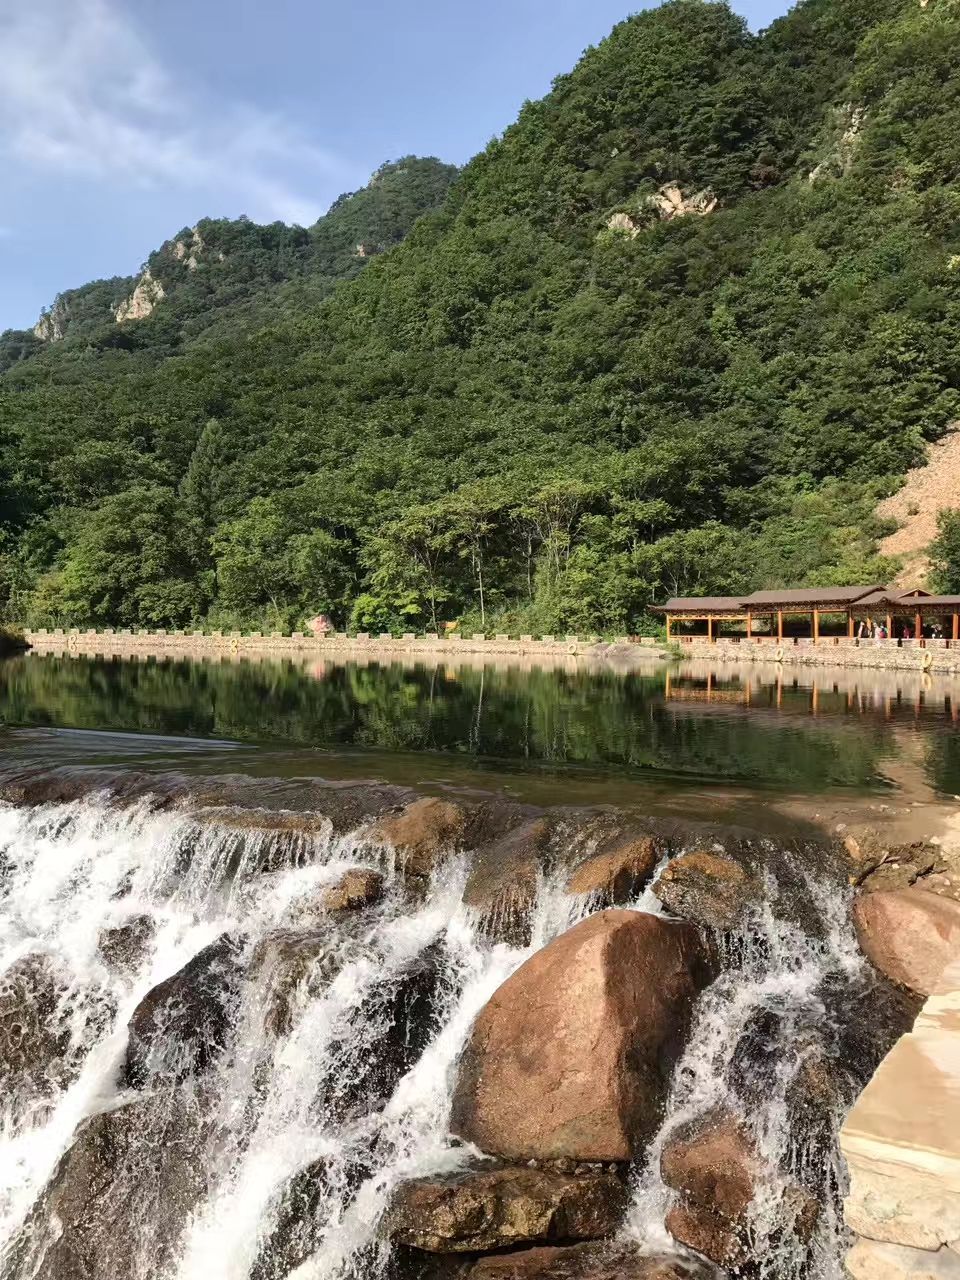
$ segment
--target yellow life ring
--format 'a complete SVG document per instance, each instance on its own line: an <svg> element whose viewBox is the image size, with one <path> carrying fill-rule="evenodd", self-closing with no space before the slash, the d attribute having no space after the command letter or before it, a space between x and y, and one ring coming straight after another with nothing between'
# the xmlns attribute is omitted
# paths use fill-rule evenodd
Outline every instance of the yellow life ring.
<svg viewBox="0 0 960 1280"><path fill-rule="evenodd" d="M784 659L784 650L782 647L778 647L774 656L776 661L781 663Z"/></svg>
<svg viewBox="0 0 960 1280"><path fill-rule="evenodd" d="M924 650L922 657L922 669L925 671L929 671L933 661L933 654L928 650Z"/></svg>

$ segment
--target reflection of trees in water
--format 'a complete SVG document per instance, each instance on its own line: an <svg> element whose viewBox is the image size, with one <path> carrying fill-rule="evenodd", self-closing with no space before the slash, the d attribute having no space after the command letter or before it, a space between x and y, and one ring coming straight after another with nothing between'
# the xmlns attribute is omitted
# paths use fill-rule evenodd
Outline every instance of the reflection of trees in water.
<svg viewBox="0 0 960 1280"><path fill-rule="evenodd" d="M830 784L863 784L876 777L879 758L890 750L889 728L881 721L822 716L815 721L763 712L755 717L743 708L680 706L664 700L664 675L618 675L613 672L436 666L323 664L320 672L286 663L135 662L34 656L0 665L0 690L8 723L301 743L357 745L393 750L433 750L556 763L602 764L772 782L802 789Z"/></svg>
<svg viewBox="0 0 960 1280"><path fill-rule="evenodd" d="M960 730L955 727L950 731L946 731L930 738L925 745L925 769L930 785L937 790L956 796L960 793Z"/></svg>

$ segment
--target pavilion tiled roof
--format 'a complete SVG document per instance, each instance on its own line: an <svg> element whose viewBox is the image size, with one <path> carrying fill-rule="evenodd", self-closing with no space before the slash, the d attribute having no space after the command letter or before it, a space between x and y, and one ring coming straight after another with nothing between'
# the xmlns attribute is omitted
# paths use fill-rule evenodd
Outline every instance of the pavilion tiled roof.
<svg viewBox="0 0 960 1280"><path fill-rule="evenodd" d="M690 597L686 598L673 598L661 607L661 611L673 614L687 612L704 614L709 613L737 613L742 612L742 603L740 597Z"/></svg>
<svg viewBox="0 0 960 1280"><path fill-rule="evenodd" d="M803 605L835 605L844 608L874 593L884 592L885 588L878 584L841 587L824 587L800 589L781 589L758 591L740 600L743 608L755 610L760 607L787 607Z"/></svg>

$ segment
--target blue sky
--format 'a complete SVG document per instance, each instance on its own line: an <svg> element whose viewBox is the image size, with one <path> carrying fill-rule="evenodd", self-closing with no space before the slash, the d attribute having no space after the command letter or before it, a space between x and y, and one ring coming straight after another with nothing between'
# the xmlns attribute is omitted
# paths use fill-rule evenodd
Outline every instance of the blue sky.
<svg viewBox="0 0 960 1280"><path fill-rule="evenodd" d="M59 0L0 0L0 328L29 326L59 290L97 277L133 273L152 248L204 215L311 222L343 191L360 187L379 163L411 152L463 163L512 121L524 100L545 94L554 75L570 69L584 48L602 39L616 22L644 5L634 0L372 0L362 5L328 0ZM789 0L732 0L756 29L788 9Z"/></svg>

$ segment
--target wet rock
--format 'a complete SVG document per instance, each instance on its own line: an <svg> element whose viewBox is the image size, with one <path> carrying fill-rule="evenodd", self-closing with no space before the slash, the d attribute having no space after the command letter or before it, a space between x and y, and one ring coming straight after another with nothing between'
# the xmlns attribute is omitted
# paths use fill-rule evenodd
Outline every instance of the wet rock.
<svg viewBox="0 0 960 1280"><path fill-rule="evenodd" d="M746 1235L747 1211L753 1198L758 1171L758 1159L753 1145L743 1127L730 1112L717 1111L684 1127L669 1139L661 1154L661 1174L666 1184L681 1195L680 1201L667 1213L666 1226L675 1239L723 1266L741 1265L747 1258Z"/></svg>
<svg viewBox="0 0 960 1280"><path fill-rule="evenodd" d="M475 1260L471 1256L451 1254L447 1255L433 1254L394 1244L384 1271L380 1271L378 1263L372 1252L369 1257L361 1257L353 1261L346 1280L367 1280L375 1274L383 1280L468 1280Z"/></svg>
<svg viewBox="0 0 960 1280"><path fill-rule="evenodd" d="M478 1017L460 1062L452 1110L451 1132L490 1153L517 1160L626 1161L639 1154L659 1124L673 1066L682 1048L694 997L709 978L704 949L694 927L641 913L611 909L588 918L534 955L497 990Z"/></svg>
<svg viewBox="0 0 960 1280"><path fill-rule="evenodd" d="M909 887L918 881L947 868L940 847L921 841L905 845L890 846L875 839L868 839L861 842L849 838L844 847L851 867L851 880L865 892L887 891Z"/></svg>
<svg viewBox="0 0 960 1280"><path fill-rule="evenodd" d="M162 1274L171 1261L183 1229L205 1190L202 1129L198 1111L182 1098L144 1098L90 1118L81 1125L14 1246L14 1274L31 1276L31 1280L137 1280L144 1274Z"/></svg>
<svg viewBox="0 0 960 1280"><path fill-rule="evenodd" d="M722 1107L679 1129L665 1145L661 1155L661 1173L666 1184L679 1193L679 1200L668 1212L665 1225L675 1239L722 1267L735 1267L758 1260L750 1241L749 1210L759 1182L768 1173L740 1119ZM813 1195L795 1184L783 1188L784 1226L803 1241L809 1240L819 1215L819 1205Z"/></svg>
<svg viewBox="0 0 960 1280"><path fill-rule="evenodd" d="M761 893L760 884L737 861L705 851L697 851L677 856L663 871L653 890L669 913L700 925L723 931L735 929L741 922L750 906L759 900Z"/></svg>
<svg viewBox="0 0 960 1280"><path fill-rule="evenodd" d="M657 842L649 835L617 842L611 847L603 847L577 867L566 884L566 892L571 895L596 894L605 905L619 905L635 898L652 875L658 860Z"/></svg>
<svg viewBox="0 0 960 1280"><path fill-rule="evenodd" d="M857 898L853 908L854 923L861 948L873 965L893 981L922 996L931 994L941 973L949 961L960 953L960 903L925 891L917 886L896 891L871 893Z"/></svg>
<svg viewBox="0 0 960 1280"><path fill-rule="evenodd" d="M612 1234L620 1224L629 1196L623 1179L603 1172L578 1176L514 1166L484 1167L404 1182L393 1195L386 1228L391 1237L405 1245L431 1252L485 1252L528 1243L598 1239Z"/></svg>
<svg viewBox="0 0 960 1280"><path fill-rule="evenodd" d="M298 1003L302 997L316 996L335 976L341 964L334 939L327 930L280 929L269 932L258 942L251 957L250 977L263 985L264 1027L268 1034L278 1037L288 1034L293 1024Z"/></svg>
<svg viewBox="0 0 960 1280"><path fill-rule="evenodd" d="M98 945L100 955L109 968L128 977L136 973L142 965L151 946L155 932L155 923L149 915L142 914L132 917L121 926L101 930Z"/></svg>
<svg viewBox="0 0 960 1280"><path fill-rule="evenodd" d="M136 1007L128 1025L128 1042L125 1066L127 1082L134 1088L142 1087L154 1074L161 1073L168 1079L180 1079L205 1069L226 1041L234 995L240 974L235 943L225 935L204 949L173 976L152 989Z"/></svg>
<svg viewBox="0 0 960 1280"><path fill-rule="evenodd" d="M531 934L531 915L536 901L538 878L546 863L552 827L547 819L539 818L525 823L476 850L463 897L464 904L480 913L482 929L491 937L518 947L529 945Z"/></svg>
<svg viewBox="0 0 960 1280"><path fill-rule="evenodd" d="M56 1016L61 990L55 969L49 957L38 953L25 956L0 975L0 1085L5 1101L15 1100L19 1109L30 1105L64 1083L70 1073L64 1061L70 1042L68 1026Z"/></svg>
<svg viewBox="0 0 960 1280"><path fill-rule="evenodd" d="M384 890L384 876L376 870L364 868L354 868L347 872L336 885L326 890L323 896L323 905L326 910L334 912L358 910L375 904L382 898Z"/></svg>
<svg viewBox="0 0 960 1280"><path fill-rule="evenodd" d="M320 1158L293 1175L270 1211L273 1223L272 1229L263 1238L258 1255L249 1273L249 1280L283 1280L321 1247L323 1238L324 1204L332 1198L341 1203L369 1173L369 1169L357 1162L340 1167Z"/></svg>
<svg viewBox="0 0 960 1280"><path fill-rule="evenodd" d="M391 980L382 983L359 1005L345 1039L331 1048L331 1056L345 1067L325 1101L329 1112L344 1118L368 1113L386 1102L403 1076L418 1061L438 1028L438 1014L441 1002L442 944L433 943L408 962ZM366 1029L366 1036L357 1037L356 1026ZM357 1043L363 1046L358 1057Z"/></svg>
<svg viewBox="0 0 960 1280"><path fill-rule="evenodd" d="M566 1247L540 1247L517 1253L480 1259L469 1272L469 1280L706 1280L719 1275L710 1266L693 1260L670 1256L643 1256L628 1247L610 1244L582 1244Z"/></svg>
<svg viewBox="0 0 960 1280"><path fill-rule="evenodd" d="M371 831L371 838L376 842L393 848L399 856L405 874L415 878L425 878L430 875L440 857L454 848L458 847L466 825L467 815L462 807L454 803L432 797L425 797L408 805L399 813L381 818Z"/></svg>

